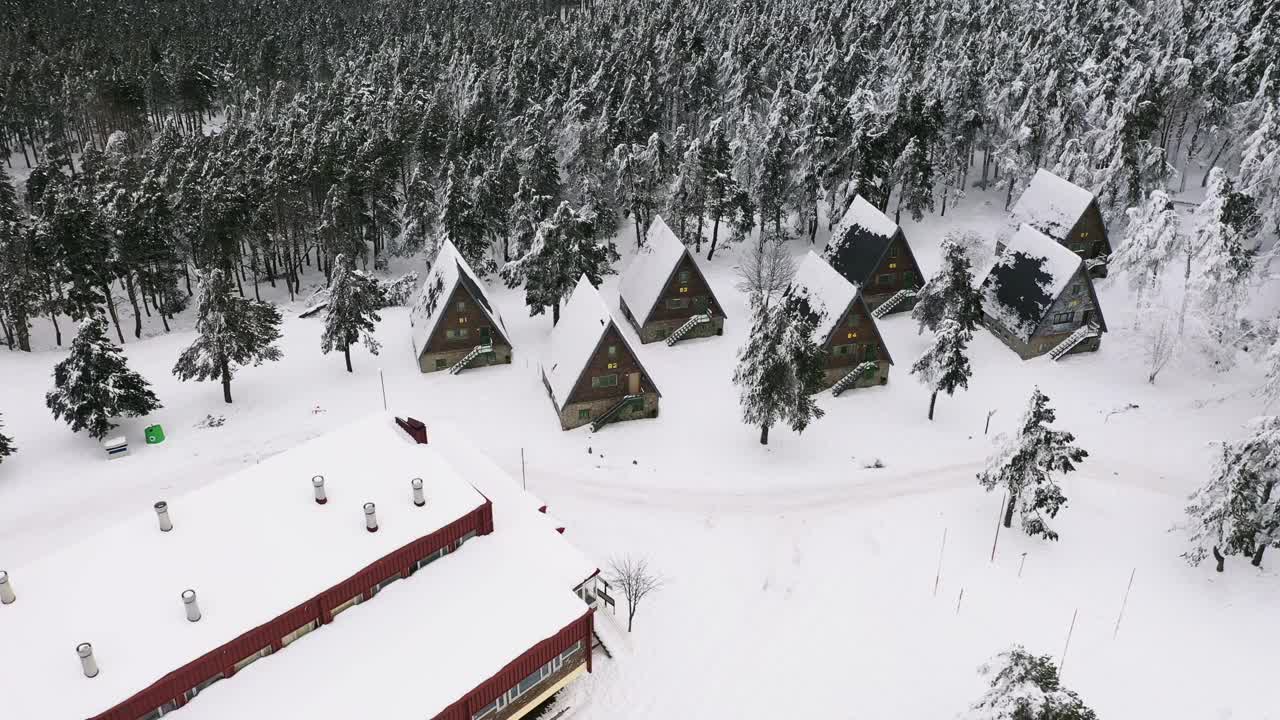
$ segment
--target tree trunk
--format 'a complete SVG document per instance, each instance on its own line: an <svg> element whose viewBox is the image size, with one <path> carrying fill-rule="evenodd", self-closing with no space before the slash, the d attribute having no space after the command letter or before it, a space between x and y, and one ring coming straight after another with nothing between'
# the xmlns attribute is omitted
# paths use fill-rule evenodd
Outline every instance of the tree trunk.
<svg viewBox="0 0 1280 720"><path fill-rule="evenodd" d="M708 256L708 261L712 260L718 243L718 230L720 222L720 217L718 214L713 221L713 237Z"/></svg>
<svg viewBox="0 0 1280 720"><path fill-rule="evenodd" d="M760 444L764 445L768 445L768 439L770 427L766 424L761 426Z"/></svg>
<svg viewBox="0 0 1280 720"><path fill-rule="evenodd" d="M1010 497L1006 506L1003 522L1003 526L1006 528L1011 528L1014 511L1016 504L1016 497Z"/></svg>
<svg viewBox="0 0 1280 720"><path fill-rule="evenodd" d="M140 310L132 277L132 273L126 271L124 275L125 284L127 295L133 309L135 320L134 334L136 339L140 339L142 327L142 314Z"/></svg>
<svg viewBox="0 0 1280 720"><path fill-rule="evenodd" d="M1260 567L1267 545L1262 542L1257 548L1252 557L1251 564L1255 567Z"/></svg>
<svg viewBox="0 0 1280 720"><path fill-rule="evenodd" d="M635 609L629 607L628 612L628 621L627 630L629 634L632 631L634 615L635 615Z"/></svg>
<svg viewBox="0 0 1280 720"><path fill-rule="evenodd" d="M638 251L643 245L643 240L641 227L641 223L638 206L632 208L633 219L635 226L637 249Z"/></svg>
<svg viewBox="0 0 1280 720"><path fill-rule="evenodd" d="M1207 180L1212 171L1222 155L1230 145L1230 141L1226 140L1216 153L1206 169L1200 186L1203 188L1207 186Z"/></svg>
<svg viewBox="0 0 1280 720"><path fill-rule="evenodd" d="M1224 571L1224 567L1225 557L1220 552L1216 545L1211 549L1216 562L1216 572L1221 573Z"/></svg>
<svg viewBox="0 0 1280 720"><path fill-rule="evenodd" d="M553 304L552 308L553 322L553 326L557 325L560 319L560 307L558 301Z"/></svg>
<svg viewBox="0 0 1280 720"><path fill-rule="evenodd" d="M347 373L353 373L352 363L351 365L350 346L348 345L344 345L343 350Z"/></svg>
<svg viewBox="0 0 1280 720"><path fill-rule="evenodd" d="M935 390L931 395L928 414L928 420L932 421L934 418L934 414L937 396L938 392Z"/></svg>
<svg viewBox="0 0 1280 720"><path fill-rule="evenodd" d="M50 319L55 330L55 342L58 347L62 347L62 334L60 329L60 325L57 319L57 311L50 312Z"/></svg>
<svg viewBox="0 0 1280 720"><path fill-rule="evenodd" d="M221 382L223 390L224 401L227 405L232 403L232 397L230 387L231 379L229 367L229 363L224 359L221 363Z"/></svg>
<svg viewBox="0 0 1280 720"><path fill-rule="evenodd" d="M124 337L120 325L118 314L115 305L110 286L109 280L103 287L110 316L113 322L119 340L122 345L125 343Z"/></svg>

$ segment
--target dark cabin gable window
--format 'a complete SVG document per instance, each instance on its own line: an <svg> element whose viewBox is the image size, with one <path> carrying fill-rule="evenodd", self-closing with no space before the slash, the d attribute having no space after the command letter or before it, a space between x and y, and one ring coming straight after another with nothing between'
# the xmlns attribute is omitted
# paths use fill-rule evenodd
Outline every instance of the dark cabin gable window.
<svg viewBox="0 0 1280 720"><path fill-rule="evenodd" d="M1063 313L1056 313L1053 317L1053 324L1064 324L1072 322L1074 318L1074 312L1065 312Z"/></svg>
<svg viewBox="0 0 1280 720"><path fill-rule="evenodd" d="M689 282L691 276L689 270L680 270L677 277L679 283L683 285Z"/></svg>
<svg viewBox="0 0 1280 720"><path fill-rule="evenodd" d="M607 375L595 376L592 377L592 387L596 389L610 388L617 387L618 383L618 374L605 374Z"/></svg>
<svg viewBox="0 0 1280 720"><path fill-rule="evenodd" d="M465 300L459 299L456 303L456 310L460 312L466 311L467 305Z"/></svg>
<svg viewBox="0 0 1280 720"><path fill-rule="evenodd" d="M678 297L676 298L669 298L667 301L667 305L668 309L686 309L689 305L689 298L685 297Z"/></svg>
<svg viewBox="0 0 1280 720"><path fill-rule="evenodd" d="M878 280L878 284L882 286L889 286L893 284L895 279L895 275L891 273L887 274L883 274L879 275Z"/></svg>

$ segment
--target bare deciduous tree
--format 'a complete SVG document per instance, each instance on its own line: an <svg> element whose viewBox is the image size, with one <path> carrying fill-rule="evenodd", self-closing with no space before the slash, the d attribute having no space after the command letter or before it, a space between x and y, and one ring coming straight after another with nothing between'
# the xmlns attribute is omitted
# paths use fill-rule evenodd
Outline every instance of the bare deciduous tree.
<svg viewBox="0 0 1280 720"><path fill-rule="evenodd" d="M794 262L780 236L775 236L771 230L762 229L759 240L742 258L741 263L737 268L739 280L735 287L746 294L753 305L759 304L767 308L773 299L786 290L795 274L796 270Z"/></svg>
<svg viewBox="0 0 1280 720"><path fill-rule="evenodd" d="M642 600L649 594L662 586L661 578L649 570L646 559L626 555L611 560L610 565L611 573L610 582L620 588L627 605L627 631L631 632L634 617Z"/></svg>

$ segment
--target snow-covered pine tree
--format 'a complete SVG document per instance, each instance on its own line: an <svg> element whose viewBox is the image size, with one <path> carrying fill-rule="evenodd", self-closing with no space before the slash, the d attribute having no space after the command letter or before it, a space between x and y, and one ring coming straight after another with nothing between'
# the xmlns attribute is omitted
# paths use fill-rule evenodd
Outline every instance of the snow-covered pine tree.
<svg viewBox="0 0 1280 720"><path fill-rule="evenodd" d="M11 437L0 431L0 462L3 462L3 459L15 453L17 449ZM0 416L0 429L3 428L2 416Z"/></svg>
<svg viewBox="0 0 1280 720"><path fill-rule="evenodd" d="M1182 555L1195 566L1211 554L1217 562L1216 570L1222 573L1226 556L1249 555L1254 566L1260 566L1267 547L1280 547L1280 492L1276 488L1280 475L1280 417L1268 416L1255 419L1249 424L1249 435L1242 440L1224 443L1210 480L1192 495L1186 510L1190 523L1192 548Z"/></svg>
<svg viewBox="0 0 1280 720"><path fill-rule="evenodd" d="M1050 656L1036 656L1028 652L1021 646L1016 645L1009 650L1001 653L980 668L980 672L989 682L990 686L981 699L961 716L961 720L1096 720L1096 714L1083 703L1076 693L1062 686L1057 668Z"/></svg>
<svg viewBox="0 0 1280 720"><path fill-rule="evenodd" d="M1181 219L1168 194L1162 190L1153 190L1144 205L1127 209L1129 221L1124 239L1111 257L1109 263L1112 269L1126 274L1130 287L1139 301L1158 290L1161 276L1166 266L1182 249L1184 242L1181 236Z"/></svg>
<svg viewBox="0 0 1280 720"><path fill-rule="evenodd" d="M1264 397L1265 405L1267 408L1278 399L1280 399L1280 337L1269 348L1264 360L1266 370L1263 385L1258 392Z"/></svg>
<svg viewBox="0 0 1280 720"><path fill-rule="evenodd" d="M734 374L734 383L738 386L744 423L761 427L760 443L767 444L771 426L784 421L796 432L802 432L812 422L825 414L812 397L822 381L822 350L813 336L822 314L812 309L808 298L788 292L776 306L761 302L752 304L753 324L747 342L739 351L739 361Z"/></svg>
<svg viewBox="0 0 1280 720"><path fill-rule="evenodd" d="M975 330L981 318L982 298L980 290L975 286L970 255L972 249L981 245L981 238L974 234L954 231L948 233L941 242L942 267L926 283L920 292L918 301L912 312L913 319L919 324L920 333L925 328L936 331L939 323L945 318L952 318L964 329L971 332Z"/></svg>
<svg viewBox="0 0 1280 720"><path fill-rule="evenodd" d="M956 319L946 317L938 323L933 342L916 361L911 368L911 374L918 376L920 380L931 392L928 419L933 420L937 396L940 391L952 396L957 388L967 388L972 371L966 352L968 343L972 340L972 331L965 329Z"/></svg>
<svg viewBox="0 0 1280 720"><path fill-rule="evenodd" d="M343 351L347 372L352 372L350 346L361 341L371 354L378 355L380 344L372 334L381 318L377 311L384 306L385 295L377 280L354 268L353 263L344 255L339 255L335 258L329 288L328 299L320 348L324 354L339 349Z"/></svg>
<svg viewBox="0 0 1280 720"><path fill-rule="evenodd" d="M281 319L279 311L272 305L243 298L235 294L230 278L220 269L212 268L205 271L200 278L197 302L196 340L180 354L172 373L181 380L218 380L222 383L224 402L232 403L230 385L236 368L278 360L283 354L273 343L280 338L279 326Z"/></svg>
<svg viewBox="0 0 1280 720"><path fill-rule="evenodd" d="M746 194L739 185L732 172L732 153L728 134L724 128L722 119L718 118L713 123L708 136L702 146L699 157L701 194L705 201L705 212L711 215L712 227L712 238L707 260L713 259L720 236L721 222L727 219L752 216Z"/></svg>
<svg viewBox="0 0 1280 720"><path fill-rule="evenodd" d="M1075 466L1089 455L1086 451L1073 445L1075 439L1073 434L1048 427L1056 418L1056 413L1049 405L1049 399L1037 387L1033 391L1026 412L1022 415L1014 435L1005 438L1002 446L988 460L987 468L977 476L979 483L989 491L999 488L1006 490L1008 497L1003 520L1004 527L1011 527L1014 510L1020 509L1023 529L1029 535L1058 540L1058 533L1049 528L1046 520L1055 517L1067 499L1053 477L1053 473L1067 473L1075 470Z"/></svg>
<svg viewBox="0 0 1280 720"><path fill-rule="evenodd" d="M1274 100L1264 99L1266 106L1257 127L1246 140L1242 151L1238 179L1239 189L1255 200L1262 232L1274 238L1280 235L1280 110ZM1272 73L1280 73L1280 67L1273 67ZM1280 10L1273 10L1273 15L1280 16Z"/></svg>
<svg viewBox="0 0 1280 720"><path fill-rule="evenodd" d="M69 355L54 367L54 389L46 394L46 404L55 418L66 421L74 433L85 429L95 439L101 440L116 426L112 418L142 416L163 407L142 376L128 368L126 360L119 349L107 336L108 329L106 320L99 312L81 321L78 333L71 345Z"/></svg>
<svg viewBox="0 0 1280 720"><path fill-rule="evenodd" d="M600 241L592 221L573 209L567 201L563 201L551 217L540 224L529 250L524 256L506 265L501 273L509 288L524 282L525 298L531 316L543 314L548 306L552 308L553 325L559 322L561 301L571 292L578 279L585 274L593 284L598 285L604 276L613 272L612 265L619 257L611 240ZM606 232L605 237L612 237L612 232Z"/></svg>

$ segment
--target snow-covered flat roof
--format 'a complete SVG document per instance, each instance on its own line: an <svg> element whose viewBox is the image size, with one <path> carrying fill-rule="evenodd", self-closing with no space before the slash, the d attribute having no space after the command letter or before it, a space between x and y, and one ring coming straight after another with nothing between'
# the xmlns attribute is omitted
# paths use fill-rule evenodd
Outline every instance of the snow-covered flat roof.
<svg viewBox="0 0 1280 720"><path fill-rule="evenodd" d="M561 313L560 320L552 330L542 368L549 384L557 407L562 408L575 384L613 319L608 307L598 291L585 275L579 279L578 283Z"/></svg>
<svg viewBox="0 0 1280 720"><path fill-rule="evenodd" d="M656 215L647 233L647 246L640 250L622 274L619 285L619 292L638 322L644 323L675 268L687 251L684 246L661 217Z"/></svg>
<svg viewBox="0 0 1280 720"><path fill-rule="evenodd" d="M492 323L505 335L506 327L495 305L489 300L486 287L451 241L446 239L443 243L429 274L410 312L413 347L418 354L422 352L444 313L446 303L459 281L464 282Z"/></svg>
<svg viewBox="0 0 1280 720"><path fill-rule="evenodd" d="M400 547L440 529L487 502L434 445L415 445L390 416L376 415L329 433L186 495L168 499L173 531L161 533L155 511L148 506L126 521L30 565L8 568L18 601L0 608L0 696L6 717L57 720L90 717L121 702L176 669L332 587ZM101 672L93 680L83 676L75 648L91 642ZM203 617L198 623L187 622L180 594L194 588ZM424 480L427 506L413 506L410 481L417 476ZM312 476L323 474L328 502L321 506L314 501ZM375 502L379 532L366 531L363 503Z"/></svg>
<svg viewBox="0 0 1280 720"><path fill-rule="evenodd" d="M811 308L821 310L825 313L816 330L817 337L825 341L844 311L857 296L859 287L850 282L814 251L810 250L800 262L791 286L791 292L803 291L809 296Z"/></svg>
<svg viewBox="0 0 1280 720"><path fill-rule="evenodd" d="M555 519L537 511L542 501L521 490L514 480L475 448L459 430L442 426L429 427L432 445L439 447L452 465L493 501L495 532L475 539L408 578L386 587L374 600L348 610L332 624L278 653L264 658L233 679L214 684L181 711L186 720L309 718L313 720L360 718L419 720L430 718L493 676L505 665L586 613L588 607L571 591L597 568L556 529Z"/></svg>
<svg viewBox="0 0 1280 720"><path fill-rule="evenodd" d="M1044 169L1039 169L1013 208L1012 213L1016 223L1026 223L1058 239L1065 238L1084 213L1094 198L1092 193Z"/></svg>

